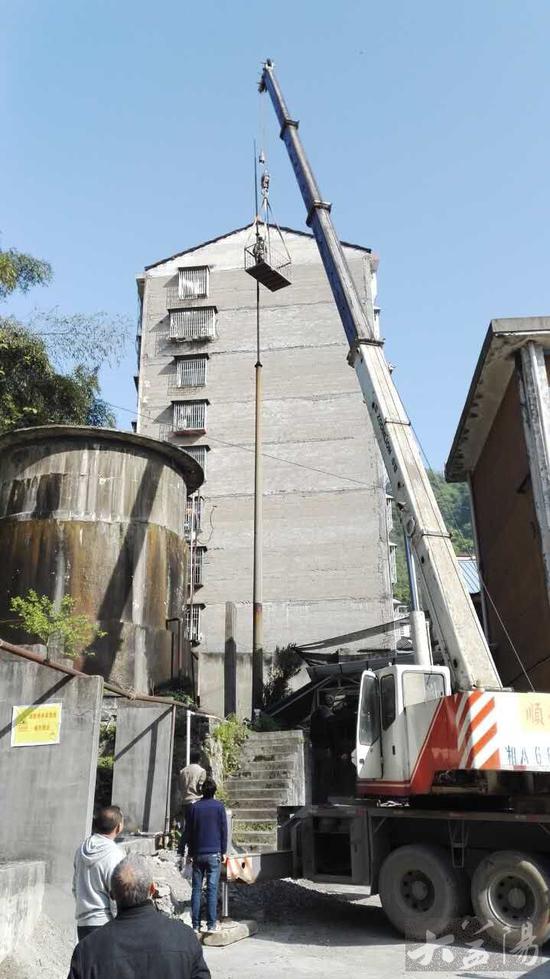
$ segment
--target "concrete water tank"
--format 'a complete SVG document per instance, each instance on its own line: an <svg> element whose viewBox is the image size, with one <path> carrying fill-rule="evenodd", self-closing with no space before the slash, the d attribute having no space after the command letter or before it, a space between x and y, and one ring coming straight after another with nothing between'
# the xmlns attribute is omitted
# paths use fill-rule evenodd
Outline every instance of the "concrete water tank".
<svg viewBox="0 0 550 979"><path fill-rule="evenodd" d="M170 676L174 668L174 623L167 624L167 619L182 619L185 601L187 550L184 534L186 498L203 482L202 468L180 448L146 437L105 429L65 426L47 426L19 430L0 436L0 621L14 619L9 607L11 597L24 594L31 588L58 601L67 593L76 600L77 610L87 613L108 635L94 642L95 657L83 657L74 665L142 692ZM0 635L15 642L30 642L27 635L0 624Z"/></svg>

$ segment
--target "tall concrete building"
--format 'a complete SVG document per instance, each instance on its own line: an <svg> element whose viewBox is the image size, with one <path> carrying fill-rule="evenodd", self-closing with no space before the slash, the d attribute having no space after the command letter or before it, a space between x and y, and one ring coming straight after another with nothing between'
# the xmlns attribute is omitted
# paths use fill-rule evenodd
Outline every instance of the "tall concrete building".
<svg viewBox="0 0 550 979"><path fill-rule="evenodd" d="M385 474L355 375L346 362L347 344L314 240L309 234L282 228L284 242L292 259L291 286L273 293L261 287L261 336L264 385L263 426L264 501L263 557L264 647L268 655L278 646L357 634L393 619L388 509ZM149 265L138 279L140 307L137 431L184 447L204 466L205 482L195 509L200 524L195 549L192 624L199 667L201 704L219 712L223 706L223 661L226 601L237 604L236 640L240 658L239 711L250 712L250 655L252 643L252 608L256 283L244 270L244 250L252 235L248 226ZM344 249L363 303L375 303L376 261L368 248L345 244ZM391 639L375 634L354 636L348 650L391 644Z"/></svg>

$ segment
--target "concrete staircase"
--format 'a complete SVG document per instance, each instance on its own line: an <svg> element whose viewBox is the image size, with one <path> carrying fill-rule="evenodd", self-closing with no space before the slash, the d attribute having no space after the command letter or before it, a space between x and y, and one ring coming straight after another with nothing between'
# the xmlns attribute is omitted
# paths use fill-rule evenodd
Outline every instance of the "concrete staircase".
<svg viewBox="0 0 550 979"><path fill-rule="evenodd" d="M238 773L226 780L225 786L228 796L229 806L233 813L233 842L238 848L253 852L275 849L277 844L277 806L282 805L300 805L305 803L305 747L303 731L297 730L276 732L251 732L243 746Z"/></svg>

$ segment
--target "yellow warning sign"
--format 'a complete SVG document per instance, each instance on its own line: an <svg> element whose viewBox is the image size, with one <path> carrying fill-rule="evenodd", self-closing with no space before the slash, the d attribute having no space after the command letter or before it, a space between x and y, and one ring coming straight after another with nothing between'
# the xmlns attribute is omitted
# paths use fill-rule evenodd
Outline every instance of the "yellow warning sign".
<svg viewBox="0 0 550 979"><path fill-rule="evenodd" d="M61 711L62 707L61 703L50 703L41 705L29 705L13 706L12 717L11 746L31 746L55 744L60 742Z"/></svg>

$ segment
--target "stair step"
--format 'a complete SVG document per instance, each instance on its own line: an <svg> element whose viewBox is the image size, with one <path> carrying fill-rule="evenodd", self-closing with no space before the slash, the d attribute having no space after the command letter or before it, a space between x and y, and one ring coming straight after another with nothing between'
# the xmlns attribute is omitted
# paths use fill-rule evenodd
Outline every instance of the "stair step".
<svg viewBox="0 0 550 979"><path fill-rule="evenodd" d="M233 826L243 822L248 823L264 823L276 826L277 822L277 814L276 809L254 808L243 808L234 812L232 820Z"/></svg>
<svg viewBox="0 0 550 979"><path fill-rule="evenodd" d="M247 736L246 743L253 741L261 741L265 742L272 741L304 741L304 732L300 730L291 730L289 731L284 731L262 732L251 731Z"/></svg>
<svg viewBox="0 0 550 979"><path fill-rule="evenodd" d="M234 842L242 845L243 840L249 843L269 843L273 841L276 845L277 834L275 829L255 830L243 830L239 833L236 829L233 833Z"/></svg>
<svg viewBox="0 0 550 979"><path fill-rule="evenodd" d="M243 777L239 778L232 776L226 780L227 790L231 792L237 785L245 791L270 790L277 790L281 791L289 789L290 779L278 778Z"/></svg>
<svg viewBox="0 0 550 979"><path fill-rule="evenodd" d="M228 803L230 808L271 808L276 810L281 793L269 793L253 795L246 794L240 795L235 790L229 798Z"/></svg>
<svg viewBox="0 0 550 979"><path fill-rule="evenodd" d="M296 759L296 754L281 754L275 751L265 751L241 752L241 766L247 762L253 762L269 764L284 764L290 766L294 766Z"/></svg>
<svg viewBox="0 0 550 979"><path fill-rule="evenodd" d="M276 761L241 761L241 766L236 775L242 775L246 772L265 772L269 775L279 772L283 775L292 775L295 769L290 765L282 765Z"/></svg>

